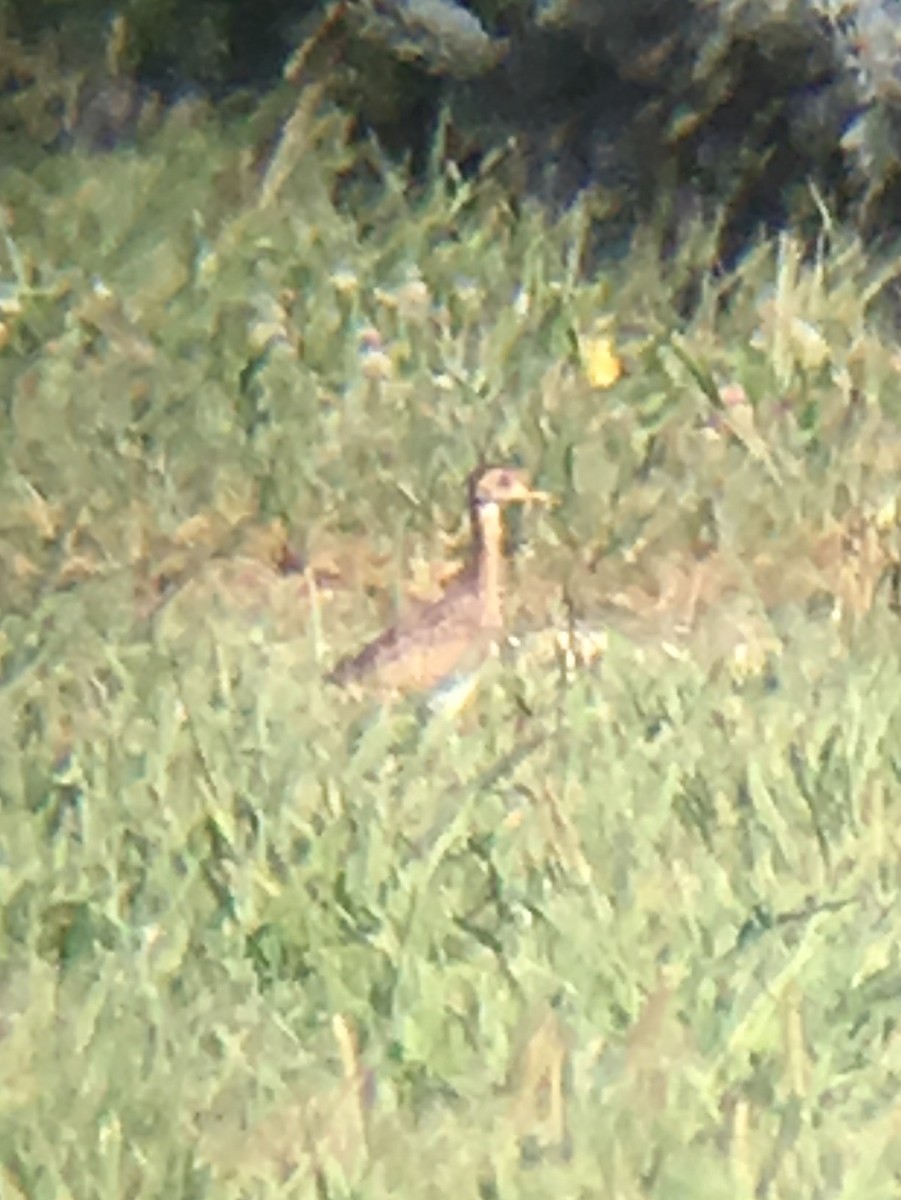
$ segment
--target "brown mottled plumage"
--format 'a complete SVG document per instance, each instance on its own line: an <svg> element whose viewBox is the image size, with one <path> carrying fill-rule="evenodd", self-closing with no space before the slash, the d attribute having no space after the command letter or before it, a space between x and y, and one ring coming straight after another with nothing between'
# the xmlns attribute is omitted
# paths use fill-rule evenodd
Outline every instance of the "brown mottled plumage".
<svg viewBox="0 0 901 1200"><path fill-rule="evenodd" d="M381 694L430 690L451 677L476 667L503 632L504 538L501 510L506 504L548 500L546 494L531 489L527 473L514 467L492 466L474 472L469 481L469 503L473 540L470 562L440 599L390 628L356 654L341 661L327 678L340 685L355 684L370 685Z"/></svg>

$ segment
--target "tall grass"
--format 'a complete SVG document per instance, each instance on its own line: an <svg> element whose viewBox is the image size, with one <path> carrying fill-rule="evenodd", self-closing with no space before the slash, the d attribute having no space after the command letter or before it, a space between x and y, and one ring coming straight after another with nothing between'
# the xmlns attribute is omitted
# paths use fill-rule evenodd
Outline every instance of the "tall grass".
<svg viewBox="0 0 901 1200"><path fill-rule="evenodd" d="M373 151L350 144L343 119L305 99L262 164L249 135L182 109L144 149L58 158L3 175L0 718L0 1014L0 1156L3 1195L36 1197L361 1196L891 1196L897 1192L897 835L900 670L894 598L898 352L879 305L891 280L838 230L804 250L790 237L754 249L727 280L701 270L704 230L666 263L639 236L627 261L592 279L580 272L587 230L578 208L553 227L534 211L514 212L492 180L433 179L413 195ZM479 458L524 460L559 501L553 513L521 524L515 568L521 651L492 665L470 711L455 720L411 702L385 710L328 689L321 671L388 612L418 565L445 561L462 538L461 479ZM627 369L609 390L591 387L577 348L601 326ZM303 572L285 574L263 532L284 529ZM604 656L585 655L583 641L604 633Z"/></svg>

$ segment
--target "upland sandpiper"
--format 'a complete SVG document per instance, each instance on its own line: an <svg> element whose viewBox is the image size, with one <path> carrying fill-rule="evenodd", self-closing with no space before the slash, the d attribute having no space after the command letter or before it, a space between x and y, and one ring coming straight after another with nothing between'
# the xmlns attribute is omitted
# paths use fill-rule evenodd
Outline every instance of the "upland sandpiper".
<svg viewBox="0 0 901 1200"><path fill-rule="evenodd" d="M327 678L340 685L361 684L387 698L408 692L427 692L473 673L504 633L505 546L503 508L511 503L548 502L549 496L532 488L526 471L505 465L478 468L470 477L468 490L472 540L469 562L439 600L424 607L381 634L359 652L341 661Z"/></svg>

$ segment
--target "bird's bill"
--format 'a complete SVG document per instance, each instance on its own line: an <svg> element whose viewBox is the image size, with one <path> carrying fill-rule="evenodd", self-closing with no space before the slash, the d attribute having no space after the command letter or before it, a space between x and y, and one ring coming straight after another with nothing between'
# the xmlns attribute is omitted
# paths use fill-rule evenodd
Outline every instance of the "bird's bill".
<svg viewBox="0 0 901 1200"><path fill-rule="evenodd" d="M533 489L529 489L525 498L528 502L541 504L547 506L551 506L557 503L557 497L550 493L543 491Z"/></svg>

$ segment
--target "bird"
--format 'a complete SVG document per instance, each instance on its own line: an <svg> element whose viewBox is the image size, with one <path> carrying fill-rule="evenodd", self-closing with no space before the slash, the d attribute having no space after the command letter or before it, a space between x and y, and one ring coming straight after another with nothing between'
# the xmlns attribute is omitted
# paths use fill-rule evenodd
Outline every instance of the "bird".
<svg viewBox="0 0 901 1200"><path fill-rule="evenodd" d="M430 693L468 675L481 664L504 633L505 530L502 510L509 504L550 503L550 495L532 488L528 472L515 466L488 465L475 469L468 479L468 498L472 540L468 563L437 601L425 606L383 632L357 652L341 660L326 678L339 686L367 686L386 699L412 693Z"/></svg>

